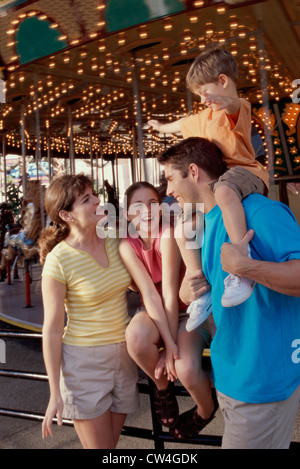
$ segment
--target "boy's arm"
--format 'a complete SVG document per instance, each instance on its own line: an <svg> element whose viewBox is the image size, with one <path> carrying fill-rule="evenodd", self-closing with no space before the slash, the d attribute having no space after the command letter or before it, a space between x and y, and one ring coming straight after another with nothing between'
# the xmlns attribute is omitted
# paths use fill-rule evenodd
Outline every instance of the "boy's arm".
<svg viewBox="0 0 300 469"><path fill-rule="evenodd" d="M181 119L178 120L173 122L167 123L162 123L156 120L150 120L148 121L148 125L152 127L155 131L157 131L161 133L179 133L181 132L180 123Z"/></svg>
<svg viewBox="0 0 300 469"><path fill-rule="evenodd" d="M205 98L205 105L210 106L214 106L214 110L223 110L227 113L225 114L233 115L238 113L241 105L240 100L238 97L234 97L219 95L207 95Z"/></svg>

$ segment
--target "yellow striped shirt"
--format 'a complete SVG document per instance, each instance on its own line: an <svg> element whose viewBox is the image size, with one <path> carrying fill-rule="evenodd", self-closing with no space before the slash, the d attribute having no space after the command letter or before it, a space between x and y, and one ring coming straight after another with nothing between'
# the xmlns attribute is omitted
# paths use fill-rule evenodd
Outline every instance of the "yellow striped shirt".
<svg viewBox="0 0 300 469"><path fill-rule="evenodd" d="M110 265L106 268L100 266L89 253L72 247L63 240L47 255L42 275L51 277L67 286L67 293L65 301L65 305L67 316L67 323L63 338L63 342L70 345L83 346L94 346L121 342L125 340L125 330L130 318L128 314L126 292L131 282L131 278L120 258L118 250L118 239L107 237L105 246Z"/></svg>

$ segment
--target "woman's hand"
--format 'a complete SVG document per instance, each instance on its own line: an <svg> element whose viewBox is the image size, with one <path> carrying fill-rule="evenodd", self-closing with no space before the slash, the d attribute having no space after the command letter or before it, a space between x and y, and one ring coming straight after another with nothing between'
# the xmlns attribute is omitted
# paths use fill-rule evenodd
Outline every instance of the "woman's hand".
<svg viewBox="0 0 300 469"><path fill-rule="evenodd" d="M63 403L61 396L57 397L59 398L50 398L49 402L44 419L42 425L42 438L44 438L48 436L49 435L53 436L52 421L55 416L57 416L57 423L60 427L62 425L62 421Z"/></svg>

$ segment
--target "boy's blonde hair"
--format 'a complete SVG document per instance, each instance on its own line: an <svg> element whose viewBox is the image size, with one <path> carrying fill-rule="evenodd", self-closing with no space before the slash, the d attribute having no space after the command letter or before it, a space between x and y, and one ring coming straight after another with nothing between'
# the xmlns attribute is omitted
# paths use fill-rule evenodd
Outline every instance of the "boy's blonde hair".
<svg viewBox="0 0 300 469"><path fill-rule="evenodd" d="M223 74L229 77L236 84L237 84L239 72L237 63L231 53L221 48L209 48L209 49L200 54L194 61L189 70L186 79L188 88L193 92L197 92L197 88L207 83L216 83L220 75Z"/></svg>

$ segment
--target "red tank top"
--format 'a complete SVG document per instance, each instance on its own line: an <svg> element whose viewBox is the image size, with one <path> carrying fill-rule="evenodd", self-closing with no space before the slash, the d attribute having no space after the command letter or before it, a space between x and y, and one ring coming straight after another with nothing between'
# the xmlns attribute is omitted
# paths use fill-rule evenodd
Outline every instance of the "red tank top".
<svg viewBox="0 0 300 469"><path fill-rule="evenodd" d="M144 265L161 297L162 295L162 259L160 246L161 240L162 235L166 227L159 229L159 234L154 240L150 249L145 249L142 241L140 237L134 238L129 236L128 235L126 239L132 247L138 257ZM185 274L185 266L183 262L181 262L179 278L178 292L182 281ZM179 311L186 311L187 307L180 299L178 294Z"/></svg>

